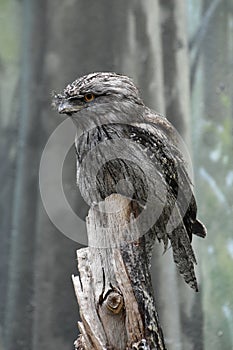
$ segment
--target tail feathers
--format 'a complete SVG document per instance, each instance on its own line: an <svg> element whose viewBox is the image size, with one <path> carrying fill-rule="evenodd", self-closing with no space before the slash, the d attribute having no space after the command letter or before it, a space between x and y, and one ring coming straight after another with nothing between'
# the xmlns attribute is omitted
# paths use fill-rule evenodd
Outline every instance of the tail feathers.
<svg viewBox="0 0 233 350"><path fill-rule="evenodd" d="M170 237L171 245L172 245L174 262L175 262L178 268L180 273L183 277L186 283L192 288L196 291L198 291L198 287L194 269L194 264L196 264L196 259L189 239L185 228L182 224L174 229Z"/></svg>
<svg viewBox="0 0 233 350"><path fill-rule="evenodd" d="M193 223L192 228L192 233L200 237L205 238L207 233L207 232L206 228L202 222L196 219L197 220Z"/></svg>

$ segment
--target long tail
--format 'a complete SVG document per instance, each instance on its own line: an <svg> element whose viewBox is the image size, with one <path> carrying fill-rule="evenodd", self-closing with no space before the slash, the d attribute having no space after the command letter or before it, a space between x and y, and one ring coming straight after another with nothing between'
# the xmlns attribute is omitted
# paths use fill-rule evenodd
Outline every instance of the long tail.
<svg viewBox="0 0 233 350"><path fill-rule="evenodd" d="M196 291L198 291L198 287L194 269L194 264L197 264L193 249L184 225L182 223L177 227L175 228L171 235L170 240L173 251L173 257L181 275L182 275L186 283L192 288Z"/></svg>
<svg viewBox="0 0 233 350"><path fill-rule="evenodd" d="M190 285L190 287L197 291L198 291L198 287L194 269L194 265L197 264L194 252L192 248L191 241L188 233L179 211L177 204L175 204L173 208L173 215L171 215L169 221L169 225L167 225L167 234L172 246L174 263L175 262L181 275L182 275L186 283Z"/></svg>

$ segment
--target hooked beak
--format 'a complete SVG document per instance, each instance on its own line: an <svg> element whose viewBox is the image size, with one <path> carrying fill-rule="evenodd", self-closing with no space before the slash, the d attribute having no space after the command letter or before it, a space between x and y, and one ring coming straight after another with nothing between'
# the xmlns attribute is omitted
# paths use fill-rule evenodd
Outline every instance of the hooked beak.
<svg viewBox="0 0 233 350"><path fill-rule="evenodd" d="M52 103L52 107L57 110L59 114L66 114L70 116L74 113L75 113L82 109L84 107L79 99L80 98L72 98L74 97L67 98L61 94L56 94L54 91L53 96Z"/></svg>
<svg viewBox="0 0 233 350"><path fill-rule="evenodd" d="M76 105L78 104L74 105L73 105L71 101L70 101L64 100L66 101L61 101L58 105L57 107L59 114L66 114L70 115L71 114L79 111L82 107L83 106Z"/></svg>

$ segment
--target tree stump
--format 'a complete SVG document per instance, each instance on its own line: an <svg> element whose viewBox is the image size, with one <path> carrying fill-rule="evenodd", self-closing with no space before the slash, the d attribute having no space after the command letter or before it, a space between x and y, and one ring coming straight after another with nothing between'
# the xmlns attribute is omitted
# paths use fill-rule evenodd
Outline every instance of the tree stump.
<svg viewBox="0 0 233 350"><path fill-rule="evenodd" d="M75 348L81 350L106 349L110 350L137 349L165 349L164 339L156 310L150 274L150 263L146 253L145 236L140 235L135 217L133 214L132 203L129 199L117 194L113 194L103 201L90 209L87 219L88 247L77 251L79 276L73 276L73 282L80 309L82 322L78 322L80 334L75 343Z"/></svg>

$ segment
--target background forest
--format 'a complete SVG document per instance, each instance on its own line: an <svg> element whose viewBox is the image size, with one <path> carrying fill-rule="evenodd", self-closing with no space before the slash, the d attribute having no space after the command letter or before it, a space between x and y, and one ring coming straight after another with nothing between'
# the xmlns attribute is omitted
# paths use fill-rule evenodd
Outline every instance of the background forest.
<svg viewBox="0 0 233 350"><path fill-rule="evenodd" d="M72 344L78 333L76 325L79 316L70 276L76 272L75 250L81 246L64 236L52 223L42 205L38 183L39 164L42 152L50 135L61 122L57 113L51 110L51 91L61 91L67 83L86 73L94 71L114 71L131 76L140 88L145 103L157 111L167 116L186 141L193 161L194 179L200 218L207 226L208 236L206 240L195 239L194 243L198 258L198 271L201 291L196 294L186 286L177 274L169 252L162 256L162 250L156 245L153 261L153 277L156 299L168 349L175 350L233 350L233 108L233 0L179 0L175 1L151 0L99 0L0 0L0 206L0 350L72 349ZM87 208L77 191L75 183L75 154L72 148L67 156L63 171L63 184L66 195L72 207L79 216L85 217Z"/></svg>

